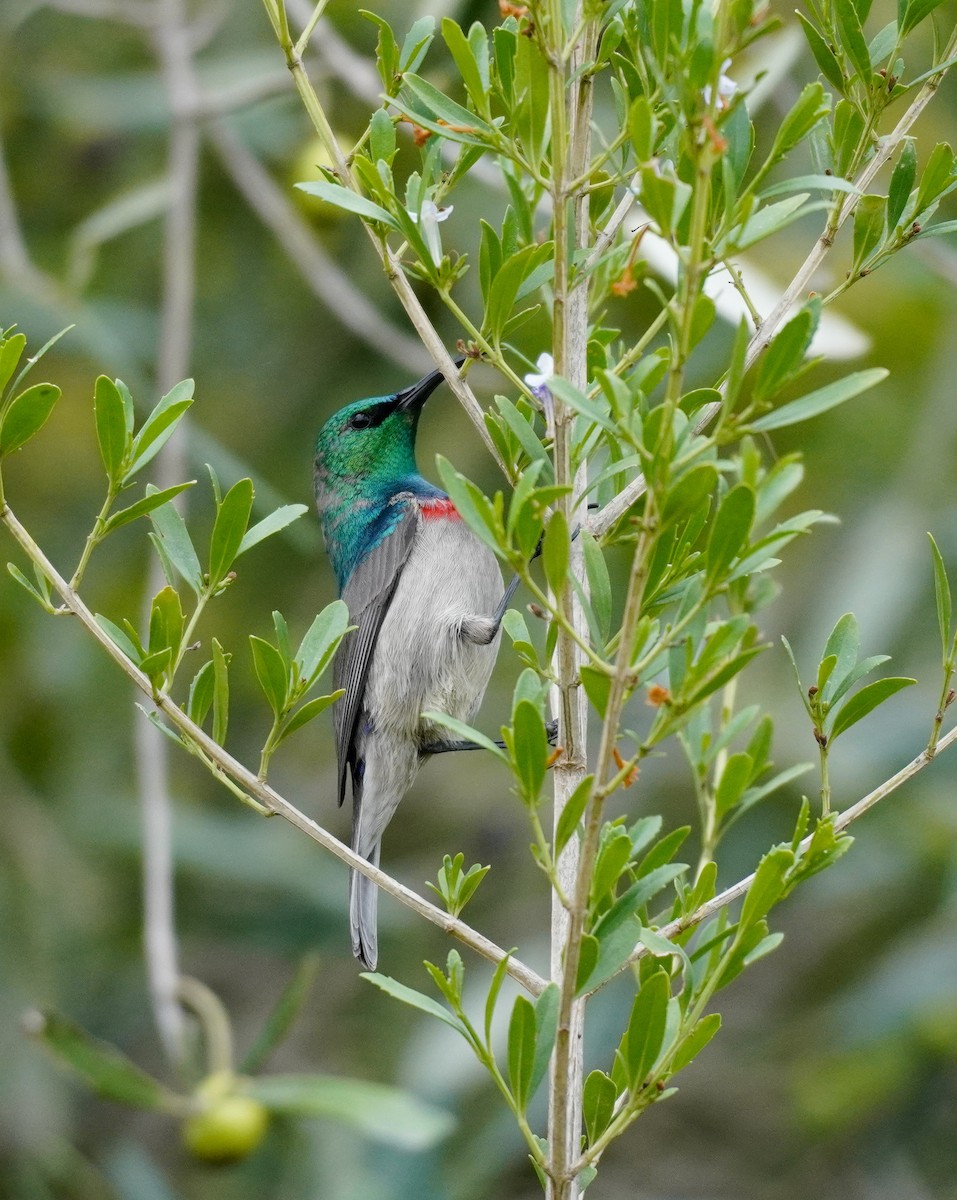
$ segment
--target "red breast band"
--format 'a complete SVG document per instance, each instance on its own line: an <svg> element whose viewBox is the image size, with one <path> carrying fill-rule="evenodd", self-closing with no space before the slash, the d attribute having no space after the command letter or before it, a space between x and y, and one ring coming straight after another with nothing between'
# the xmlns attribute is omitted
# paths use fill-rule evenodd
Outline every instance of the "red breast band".
<svg viewBox="0 0 957 1200"><path fill-rule="evenodd" d="M426 519L435 519L439 518L460 519L459 514L451 500L446 498L421 502L420 509L422 517Z"/></svg>

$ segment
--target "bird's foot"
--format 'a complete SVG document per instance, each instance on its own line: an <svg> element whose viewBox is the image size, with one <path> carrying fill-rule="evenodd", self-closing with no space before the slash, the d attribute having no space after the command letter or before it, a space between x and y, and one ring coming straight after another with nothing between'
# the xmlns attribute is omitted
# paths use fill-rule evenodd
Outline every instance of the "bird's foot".
<svg viewBox="0 0 957 1200"><path fill-rule="evenodd" d="M558 719L552 719L547 722L545 726L548 744L553 747L557 744L558 732Z"/></svg>

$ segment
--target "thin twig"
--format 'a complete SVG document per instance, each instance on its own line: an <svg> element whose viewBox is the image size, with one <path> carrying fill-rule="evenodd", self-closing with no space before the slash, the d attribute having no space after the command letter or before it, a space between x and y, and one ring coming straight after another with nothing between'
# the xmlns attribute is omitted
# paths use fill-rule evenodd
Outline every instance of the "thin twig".
<svg viewBox="0 0 957 1200"><path fill-rule="evenodd" d="M70 612L74 614L112 659L176 729L220 770L249 795L323 847L351 868L367 876L382 890L491 962L497 964L508 956L507 973L534 997L541 993L547 983L538 973L459 919L451 916L367 861L302 812L226 751L188 717L166 692L154 689L148 678L107 635L83 601L62 577L9 507L4 505L0 510L0 519L31 561L37 564Z"/></svg>
<svg viewBox="0 0 957 1200"><path fill-rule="evenodd" d="M852 213L859 193L863 194L880 170L893 155L917 119L932 99L946 73L946 69L927 81L891 133L882 139L874 156L855 181L856 192L845 197L834 223L829 224L817 241L775 306L751 338L746 355L746 368L750 367L770 342L796 306L804 300L808 284L834 243L836 233ZM601 509L588 517L587 526L594 536L602 537L646 491L646 480L640 475ZM705 430L720 412L721 404L717 402L705 407L695 425L695 433ZM943 54L943 62L952 57L957 43L957 30Z"/></svg>

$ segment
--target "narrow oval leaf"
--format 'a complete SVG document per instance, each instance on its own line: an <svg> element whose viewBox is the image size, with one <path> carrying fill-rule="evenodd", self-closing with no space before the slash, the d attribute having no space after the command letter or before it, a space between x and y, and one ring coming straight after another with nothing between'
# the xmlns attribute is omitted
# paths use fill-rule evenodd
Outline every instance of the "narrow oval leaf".
<svg viewBox="0 0 957 1200"><path fill-rule="evenodd" d="M291 734L310 722L317 717L345 693L345 689L340 689L330 694L314 698L295 710L283 724L280 730L279 736L282 741Z"/></svg>
<svg viewBox="0 0 957 1200"><path fill-rule="evenodd" d="M560 997L560 990L556 983L550 982L535 1001L535 1054L529 1086L529 1098L534 1097L547 1071L557 1032Z"/></svg>
<svg viewBox="0 0 957 1200"><path fill-rule="evenodd" d="M707 577L710 582L715 582L726 572L745 544L754 518L755 498L753 490L747 484L739 484L724 497L716 515L707 547Z"/></svg>
<svg viewBox="0 0 957 1200"><path fill-rule="evenodd" d="M236 482L229 490L218 507L210 542L209 579L210 587L214 587L224 578L238 554L245 535L254 496L253 483L248 477Z"/></svg>
<svg viewBox="0 0 957 1200"><path fill-rule="evenodd" d="M764 917L783 895L787 873L794 863L794 854L788 847L778 846L767 853L760 862L743 904L739 925L740 931L744 931Z"/></svg>
<svg viewBox="0 0 957 1200"><path fill-rule="evenodd" d="M251 634L249 639L252 650L255 672L272 710L277 717L281 714L286 705L289 685L289 674L287 666L282 656L275 646Z"/></svg>
<svg viewBox="0 0 957 1200"><path fill-rule="evenodd" d="M386 210L365 197L340 185L325 181L296 182L295 187L306 194L313 195L337 207L353 213L367 220L377 221L397 230L399 226L394 217Z"/></svg>
<svg viewBox="0 0 957 1200"><path fill-rule="evenodd" d="M545 575L551 589L556 596L562 593L568 572L570 557L570 542L567 522L564 513L561 509L556 509L552 514L546 527L542 549L542 558Z"/></svg>
<svg viewBox="0 0 957 1200"><path fill-rule="evenodd" d="M646 1077L657 1059L664 1039L668 1002L671 996L671 985L669 973L664 970L658 970L645 981L635 1000L628 1027L626 1062L631 1088L639 1086Z"/></svg>
<svg viewBox="0 0 957 1200"><path fill-rule="evenodd" d="M783 406L751 423L749 429L759 432L765 432L803 422L821 414L873 387L887 377L888 371L882 368L872 368L849 375Z"/></svg>
<svg viewBox="0 0 957 1200"><path fill-rule="evenodd" d="M530 1087L535 1063L536 1025L534 1005L522 994L516 997L509 1024L508 1039L508 1059L509 1077L512 1093L519 1110L524 1112L530 1098Z"/></svg>
<svg viewBox="0 0 957 1200"><path fill-rule="evenodd" d="M5 456L19 449L35 435L47 421L61 393L57 386L45 383L32 386L14 398L4 412L0 429L0 457Z"/></svg>
<svg viewBox="0 0 957 1200"><path fill-rule="evenodd" d="M717 1033L721 1025L721 1016L717 1013L711 1013L701 1018L695 1025L689 1034L684 1037L677 1050L671 1064L672 1071L676 1073L691 1063Z"/></svg>
<svg viewBox="0 0 957 1200"><path fill-rule="evenodd" d="M111 533L116 529L156 510L188 488L194 485L195 481L190 481L158 491L151 490L140 500L130 506L115 513L109 518L104 527L104 533Z"/></svg>
<svg viewBox="0 0 957 1200"><path fill-rule="evenodd" d="M340 599L326 606L315 618L300 644L295 656L301 680L310 685L324 670L349 626L348 608Z"/></svg>
<svg viewBox="0 0 957 1200"><path fill-rule="evenodd" d="M521 700L515 707L512 730L513 734L515 769L525 803L531 807L537 806L547 770L548 744L544 720L537 706L528 700Z"/></svg>
<svg viewBox="0 0 957 1200"><path fill-rule="evenodd" d="M943 560L936 542L932 534L928 533L932 549L936 606L944 663L949 659L952 643L951 631L952 613L952 603L950 586Z"/></svg>
<svg viewBox="0 0 957 1200"><path fill-rule="evenodd" d="M611 1078L600 1070L594 1070L586 1078L583 1091L583 1113L585 1121L588 1142L590 1146L598 1139L608 1126L614 1114L614 1107L617 1096L617 1091Z"/></svg>
<svg viewBox="0 0 957 1200"><path fill-rule="evenodd" d="M307 506L302 504L291 504L282 506L274 511L247 531L243 537L236 554L237 558L264 539L280 531L290 525L308 510Z"/></svg>
<svg viewBox="0 0 957 1200"><path fill-rule="evenodd" d="M830 740L832 741L900 690L916 683L916 679L903 677L889 677L871 683L862 688L845 702L838 711L830 732Z"/></svg>
<svg viewBox="0 0 957 1200"><path fill-rule="evenodd" d="M588 775L578 785L565 803L556 827L554 842L554 853L557 858L577 830L589 800L594 776Z"/></svg>
<svg viewBox="0 0 957 1200"><path fill-rule="evenodd" d="M94 412L97 438L101 457L108 479L113 483L118 483L123 473L123 468L131 442L128 434L124 401L115 383L107 377L102 375L96 380L94 392Z"/></svg>
<svg viewBox="0 0 957 1200"><path fill-rule="evenodd" d="M81 1028L53 1010L34 1011L27 1014L24 1020L26 1031L40 1042L61 1062L82 1076L89 1086L100 1095L119 1103L152 1110L174 1111L180 1101L160 1083L144 1072L116 1048L93 1037Z"/></svg>
<svg viewBox="0 0 957 1200"><path fill-rule="evenodd" d="M354 1126L378 1142L407 1151L421 1151L433 1145L449 1133L454 1123L450 1115L406 1091L383 1084L355 1079L297 1073L293 1075L269 1075L243 1080L245 1093L256 1099L272 1112L315 1117L325 1117Z"/></svg>

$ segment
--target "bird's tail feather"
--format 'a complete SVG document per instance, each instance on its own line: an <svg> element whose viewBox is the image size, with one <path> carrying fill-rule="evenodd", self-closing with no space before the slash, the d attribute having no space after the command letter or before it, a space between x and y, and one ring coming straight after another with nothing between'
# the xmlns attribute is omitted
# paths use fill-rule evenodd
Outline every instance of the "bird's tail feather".
<svg viewBox="0 0 957 1200"><path fill-rule="evenodd" d="M374 970L377 962L377 911L378 887L360 872L352 871L350 881L350 924L353 953L369 970ZM381 842L376 844L367 859L374 865L378 867Z"/></svg>

